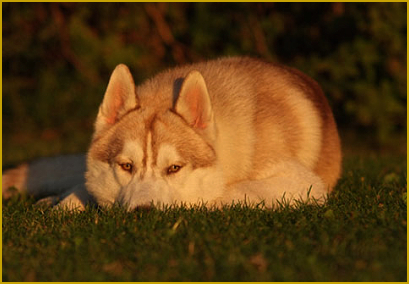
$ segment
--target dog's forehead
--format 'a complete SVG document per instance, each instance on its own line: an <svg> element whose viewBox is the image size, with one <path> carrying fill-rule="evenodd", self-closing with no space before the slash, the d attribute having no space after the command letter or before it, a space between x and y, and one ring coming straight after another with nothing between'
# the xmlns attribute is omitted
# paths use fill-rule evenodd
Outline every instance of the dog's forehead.
<svg viewBox="0 0 409 284"><path fill-rule="evenodd" d="M214 162L215 156L214 150L202 139L195 132L181 117L169 110L162 112L148 110L137 110L129 114L118 123L108 136L104 137L92 146L90 152L91 156L101 160L109 162L120 154L140 160L145 164L149 155L149 161L155 164L158 162L159 152L161 152L161 160L164 161L164 157L169 161L177 159L191 162L194 167L199 166L207 166Z"/></svg>
<svg viewBox="0 0 409 284"><path fill-rule="evenodd" d="M137 139L127 139L124 141L122 150L119 154L120 158L129 159L136 163L144 168L146 167L165 166L172 163L179 162L183 161L183 160L179 153L180 153L176 146L164 141L157 142L153 141L153 137L152 132L148 131L146 137L140 137Z"/></svg>
<svg viewBox="0 0 409 284"><path fill-rule="evenodd" d="M150 129L155 118L155 113L152 111L144 109L140 109L130 113L129 115L119 122L116 132L120 135L125 137L129 139L141 139L146 136Z"/></svg>
<svg viewBox="0 0 409 284"><path fill-rule="evenodd" d="M164 114L164 112L159 112L147 109L145 110L136 111L128 116L121 124L117 126L116 133L114 136L116 140L122 140L123 152L131 153L133 151L144 155L148 152L152 152L155 159L160 149L161 148L169 149L170 145L176 149L179 141L183 141L187 137L183 135L185 126L180 120L178 120L176 115L169 111ZM142 152L138 150L142 148Z"/></svg>
<svg viewBox="0 0 409 284"><path fill-rule="evenodd" d="M141 112L139 116L136 112L135 117L129 117L130 121L123 130L128 132L126 140L141 145L144 155L151 152L153 161L157 161L159 152L165 156L170 156L177 152L183 159L188 160L194 159L197 155L202 156L202 153L208 153L207 145L182 118L170 110L162 112Z"/></svg>
<svg viewBox="0 0 409 284"><path fill-rule="evenodd" d="M143 144L146 144L149 136L150 144L155 148L159 147L162 143L166 143L170 141L175 142L174 139L184 139L180 135L184 132L183 130L186 126L180 123L180 119L174 118L177 116L170 111L160 112L153 110L147 109L145 110L137 111L131 114L127 118L118 128L116 132L118 132L118 137L123 136L125 139L130 140L138 141Z"/></svg>

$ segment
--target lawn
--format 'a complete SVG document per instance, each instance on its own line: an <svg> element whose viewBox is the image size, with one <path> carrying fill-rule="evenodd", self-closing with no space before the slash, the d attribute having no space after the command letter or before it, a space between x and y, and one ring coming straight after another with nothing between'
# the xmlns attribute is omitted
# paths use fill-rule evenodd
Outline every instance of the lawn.
<svg viewBox="0 0 409 284"><path fill-rule="evenodd" d="M250 208L244 205L233 205L220 210L209 210L203 207L190 208L184 207L127 212L120 208L104 209L90 208L80 213L68 213L37 206L31 198L18 197L3 203L2 229L3 243L3 281L407 281L407 191L406 157L386 156L381 157L372 155L361 157L351 155L344 159L344 175L325 206L300 204L293 209L283 205L274 209Z"/></svg>

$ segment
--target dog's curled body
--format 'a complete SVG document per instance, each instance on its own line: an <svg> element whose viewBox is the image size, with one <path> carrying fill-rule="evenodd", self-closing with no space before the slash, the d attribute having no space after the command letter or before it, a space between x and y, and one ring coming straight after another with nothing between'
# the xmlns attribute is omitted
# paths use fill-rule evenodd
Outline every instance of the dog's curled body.
<svg viewBox="0 0 409 284"><path fill-rule="evenodd" d="M312 197L321 201L335 185L340 175L341 155L338 133L330 107L319 85L301 72L291 68L244 57L232 57L179 67L165 71L136 87L126 65L119 65L113 72L96 120L94 135L87 156L87 167L85 175L85 186L78 186L73 194L79 195L85 190L100 206L118 203L130 208L152 204L170 204L174 203L219 205L244 200L251 203L265 202L268 207L284 197L290 201ZM82 206L84 201L69 195L62 203Z"/></svg>

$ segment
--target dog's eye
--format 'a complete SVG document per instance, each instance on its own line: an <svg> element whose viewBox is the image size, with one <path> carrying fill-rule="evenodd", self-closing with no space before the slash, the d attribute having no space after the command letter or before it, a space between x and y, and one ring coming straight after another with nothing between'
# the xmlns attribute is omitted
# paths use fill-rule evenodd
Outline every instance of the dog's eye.
<svg viewBox="0 0 409 284"><path fill-rule="evenodd" d="M121 168L125 171L131 172L133 168L132 164L130 163L124 163L120 164Z"/></svg>
<svg viewBox="0 0 409 284"><path fill-rule="evenodd" d="M177 165L171 165L167 170L167 174L170 175L168 174L173 174L179 171L182 167L183 166Z"/></svg>

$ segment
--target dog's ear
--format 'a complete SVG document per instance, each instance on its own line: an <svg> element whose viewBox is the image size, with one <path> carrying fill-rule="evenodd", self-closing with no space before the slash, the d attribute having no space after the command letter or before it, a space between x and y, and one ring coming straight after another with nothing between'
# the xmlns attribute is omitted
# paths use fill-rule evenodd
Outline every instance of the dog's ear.
<svg viewBox="0 0 409 284"><path fill-rule="evenodd" d="M95 134L113 125L125 114L131 110L136 108L138 104L138 100L136 94L135 85L131 74L127 66L123 64L121 64L116 67L111 76L104 97L103 101L100 106L95 126Z"/></svg>
<svg viewBox="0 0 409 284"><path fill-rule="evenodd" d="M198 130L203 130L208 128L213 125L213 112L211 103L206 84L204 79L200 72L196 71L191 71L186 77L183 82L175 106L175 110L189 125Z"/></svg>

